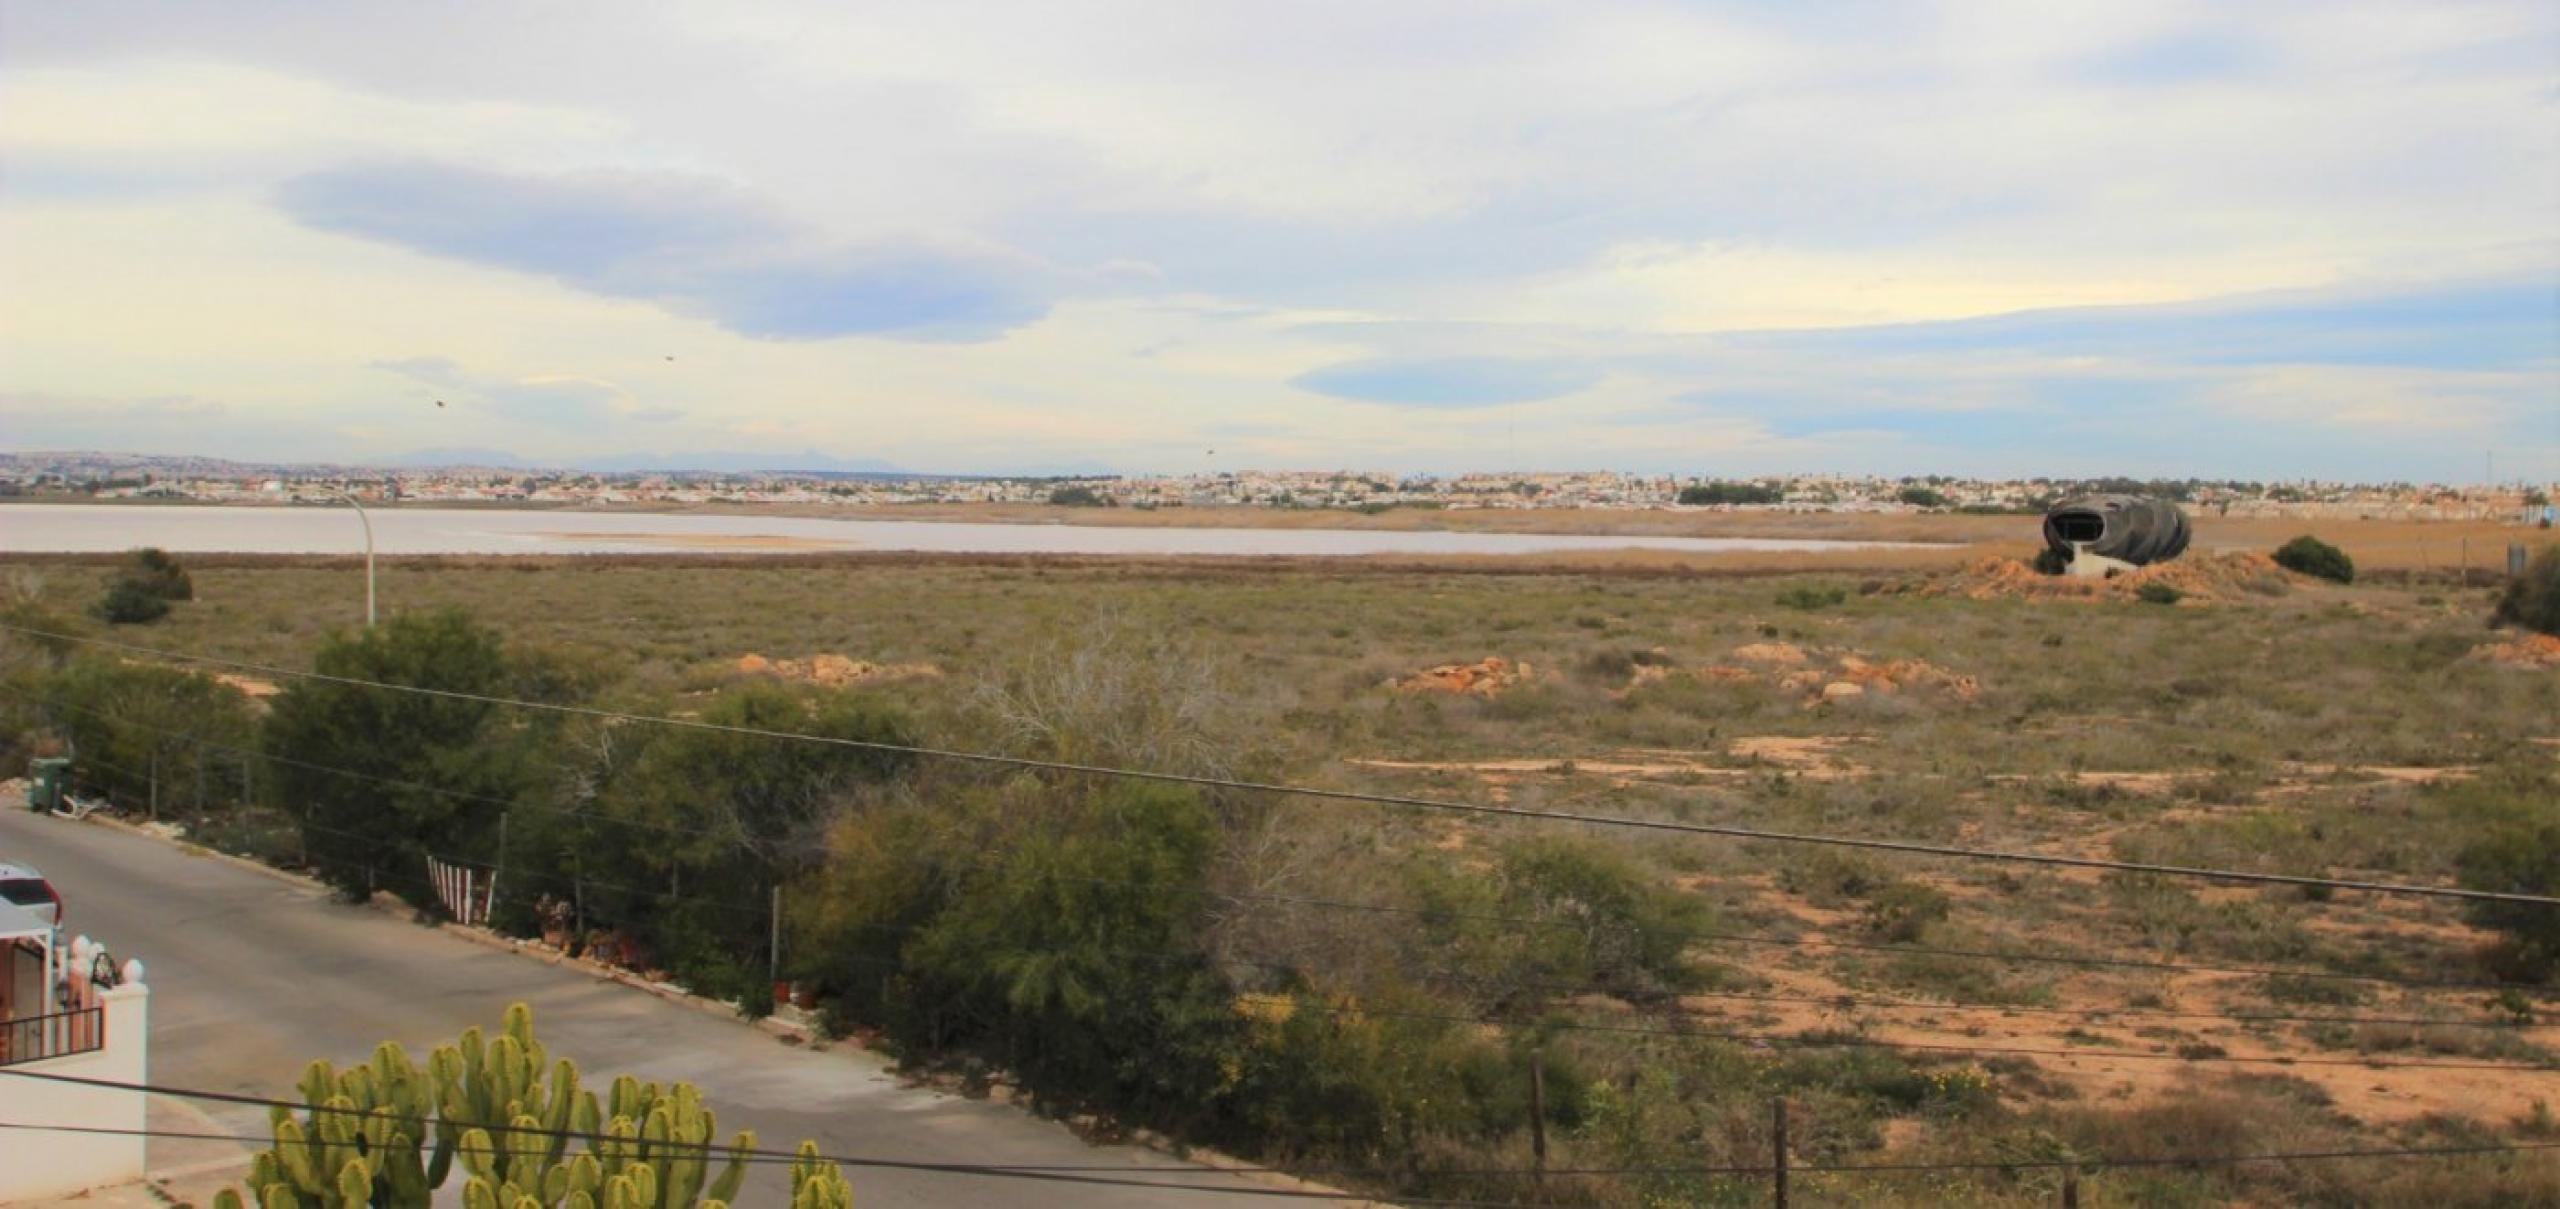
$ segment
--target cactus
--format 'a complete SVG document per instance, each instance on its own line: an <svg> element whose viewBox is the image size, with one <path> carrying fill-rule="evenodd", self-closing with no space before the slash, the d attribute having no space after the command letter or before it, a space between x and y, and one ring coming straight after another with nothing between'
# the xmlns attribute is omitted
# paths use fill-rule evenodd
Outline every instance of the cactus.
<svg viewBox="0 0 2560 1209"><path fill-rule="evenodd" d="M852 1209L852 1194L850 1185L838 1167L821 1159L814 1143L803 1141L791 1169L792 1209Z"/></svg>
<svg viewBox="0 0 2560 1209"><path fill-rule="evenodd" d="M377 1047L368 1061L341 1070L322 1060L305 1067L297 1084L304 1110L272 1109L273 1147L253 1157L245 1196L227 1188L214 1200L216 1209L308 1209L427 1207L461 1161L465 1209L728 1209L741 1186L757 1137L740 1131L717 1178L709 1173L718 1121L693 1084L643 1082L625 1074L612 1080L601 1103L569 1058L551 1059L534 1034L530 1008L510 1006L494 1038L470 1028L454 1044L436 1047L422 1068L394 1042ZM792 1168L793 1209L850 1209L851 1191L841 1172L805 1141Z"/></svg>

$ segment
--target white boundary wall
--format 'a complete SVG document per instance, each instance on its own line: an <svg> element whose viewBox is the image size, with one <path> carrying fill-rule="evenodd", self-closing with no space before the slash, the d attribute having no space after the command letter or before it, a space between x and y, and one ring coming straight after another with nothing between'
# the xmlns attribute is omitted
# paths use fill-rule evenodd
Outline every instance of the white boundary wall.
<svg viewBox="0 0 2560 1209"><path fill-rule="evenodd" d="M55 1199L87 1189L142 1180L146 1169L145 1137L0 1128L0 1203ZM140 1131L146 1127L148 1096L132 1092L0 1076L0 1122L57 1125ZM137 981L97 992L104 1019L105 1047L94 1052L17 1065L8 1069L134 1083L148 1081L149 990Z"/></svg>

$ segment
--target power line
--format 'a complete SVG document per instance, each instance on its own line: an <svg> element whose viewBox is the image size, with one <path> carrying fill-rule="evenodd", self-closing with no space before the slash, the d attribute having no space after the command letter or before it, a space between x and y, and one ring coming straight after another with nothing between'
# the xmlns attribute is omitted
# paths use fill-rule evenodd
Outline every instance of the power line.
<svg viewBox="0 0 2560 1209"><path fill-rule="evenodd" d="M2415 989L2519 991L2540 996L2551 992L2521 984L2412 980L2381 975L2265 967L2244 967L2057 954L2035 954L1872 943L1828 938L1778 937L1708 931L1645 933L1670 939L2084 966L2123 967L2174 972L2365 982ZM2432 1020L2329 1014L2244 1014L2098 1008L2078 1009L1980 1001L1928 1001L1828 996L1763 996L1695 991L1697 997L1752 1001L1893 1008L1976 1009L2025 1014L2284 1022L2511 1028L2499 1021ZM549 807L294 759L203 740L72 703L35 698L41 704L88 714L111 724L129 726L249 758L272 759L295 767L461 800L530 811L558 818L584 819L675 834L729 839L731 832L627 818L586 810ZM1573 930L1576 926L1551 920L1278 895L1259 895L1216 890L1204 886L1185 889L1237 903L1258 902ZM579 885L695 903L761 917L761 911L589 879L575 875ZM1078 877L1071 880L1089 884L1148 889L1165 887L1122 879ZM298 822L311 830L364 841L379 837ZM894 853L880 853L880 859L929 868L934 862ZM82 758L136 779L143 774L106 761ZM562 874L527 874L557 880Z"/></svg>
<svg viewBox="0 0 2560 1209"><path fill-rule="evenodd" d="M816 1159L850 1168L906 1171L933 1174L1329 1201L1366 1201L1374 1198L1362 1193L1194 1183L1173 1183L1125 1177L1154 1172L1181 1178L1220 1174L1210 1170L1150 1166L1042 1168L1037 1166L949 1163L821 1153ZM386 1111L313 1104L248 1095L3 1068L0 1074L85 1087L291 1111L407 1121L412 1118ZM616 1138L607 1134L490 1122L470 1125L493 1135L520 1135L589 1142L640 1143L646 1147L700 1154L710 1161L736 1155L748 1163L798 1163L809 1158L796 1152L756 1148L739 1149L708 1141L697 1143L671 1139ZM174 1136L178 1131L149 1130L109 1131L39 1124L4 1123L0 1128L27 1128L142 1136ZM274 1145L272 1136L206 1134L205 1140L234 1140ZM1247 1169L1239 1174L1288 1174L1284 1168ZM1492 1205L1500 1202L1423 1201L1447 1205Z"/></svg>
<svg viewBox="0 0 2560 1209"><path fill-rule="evenodd" d="M2136 873L2217 881L2560 907L2560 896L2206 868L1763 829L1524 808L1150 770L1120 768L908 744L786 732L754 727L382 682L241 661L0 623L0 630L180 661L196 662L271 675L574 716L825 745L926 758L1256 793L1402 807L1467 815L1516 818L1693 835L1894 852L1904 854Z"/></svg>
<svg viewBox="0 0 2560 1209"><path fill-rule="evenodd" d="M1802 1036L1560 1021L1544 1025L1566 1031L1675 1037L1724 1041L1781 1048L1866 1048L1959 1054L2290 1066L2473 1070L2515 1073L2560 1073L2560 1066L2472 1062L2395 1061L2343 1058L2164 1053L2114 1049L1987 1046L1901 1041L1866 1037ZM1250 997L1285 1001L1295 1009L1309 1008L1330 1014L1407 1019L1510 1028L1537 1027L1495 1019L1361 1007L1347 1008L1264 994Z"/></svg>
<svg viewBox="0 0 2560 1209"><path fill-rule="evenodd" d="M2560 1141L2444 1146L2112 1158L2101 1156L1910 1163L1789 1164L1790 1173L1850 1175L2060 1169L2091 1171L2164 1167L2206 1167L2278 1162L2443 1158L2534 1153L2560 1149ZM1418 1174L1435 1177L1716 1175L1766 1177L1774 1172L1773 1164L1723 1164L1586 1167L1425 1169ZM821 1154L817 1161L948 1174L1038 1177L1109 1173L1189 1174L1177 1169L1137 1165L1037 1164L972 1165L856 1160ZM274 1136L151 1128L134 1129L31 1122L0 1122L0 1128L89 1135L241 1142L272 1147ZM1410 1166L1362 1166L1286 1167L1239 1165L1212 1169L1215 1174L1290 1176L1416 1175ZM1241 1188L1213 1189L1130 1179L1126 1186L1327 1199L1367 1199L1365 1194ZM592 1141L597 1135L535 1128L487 1126L496 1131ZM740 1155L739 1162L753 1164L801 1161L799 1156L752 1150ZM1400 1203L1443 1205L1506 1205L1511 1203L1397 1197ZM706 1147L715 1159L732 1153L716 1145L670 1141L653 1144L687 1151ZM292 1110L366 1115L364 1111L306 1104L290 1104ZM189 1099L187 1092L152 1089L149 1093Z"/></svg>
<svg viewBox="0 0 2560 1209"><path fill-rule="evenodd" d="M1968 1045L1954 1043L1898 1041L1871 1037L1810 1036L1552 1020L1525 1022L1502 1018L1339 1006L1268 993L1249 992L1244 997L1289 1003L1293 1008L1343 1016L1366 1016L1491 1027L1508 1031L1542 1028L1603 1034L1659 1036L1722 1041L1779 1048L1861 1048L1975 1055L2113 1059L2139 1061L2381 1069L2444 1069L2533 1073L2560 1070L2560 1066L2512 1063L2210 1054L2162 1053L2116 1049ZM670 899L761 917L764 912L725 903L597 882L603 888ZM1105 949L1104 954L1163 963L1178 959L1178 955ZM904 971L906 963L841 955L838 961ZM370 838L359 833L317 826L313 829L348 838ZM907 933L921 929L865 924L857 928ZM1280 963L1245 963L1291 973L1295 968ZM2410 1025L2454 1023L2411 1020ZM2090 1015L2128 1014L2091 1010ZM1579 986L1566 989L1598 990Z"/></svg>

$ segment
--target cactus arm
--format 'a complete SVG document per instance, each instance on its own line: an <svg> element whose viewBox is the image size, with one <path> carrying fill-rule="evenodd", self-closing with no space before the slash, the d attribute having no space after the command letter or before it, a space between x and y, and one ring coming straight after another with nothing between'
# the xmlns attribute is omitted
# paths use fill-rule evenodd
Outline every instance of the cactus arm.
<svg viewBox="0 0 2560 1209"><path fill-rule="evenodd" d="M743 1130L736 1135L731 1147L728 1161L705 1195L707 1200L734 1203L747 1170L749 1153L756 1148L758 1139L753 1130Z"/></svg>

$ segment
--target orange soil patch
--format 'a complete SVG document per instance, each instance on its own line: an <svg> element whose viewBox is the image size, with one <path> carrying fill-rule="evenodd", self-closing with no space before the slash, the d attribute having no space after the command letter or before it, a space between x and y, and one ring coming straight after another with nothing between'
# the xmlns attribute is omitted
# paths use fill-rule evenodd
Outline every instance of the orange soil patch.
<svg viewBox="0 0 2560 1209"><path fill-rule="evenodd" d="M941 676L941 669L931 664L879 664L832 654L821 654L806 660L783 659L775 660L750 652L736 660L735 671L745 675L767 675L835 688L868 681Z"/></svg>
<svg viewBox="0 0 2560 1209"><path fill-rule="evenodd" d="M2560 668L2560 637L2540 634L2523 634L2509 641L2480 646L2472 652L2471 657L2506 666L2533 669Z"/></svg>
<svg viewBox="0 0 2560 1209"><path fill-rule="evenodd" d="M1818 948L1750 964L1758 988L1727 999L1704 993L1681 998L1682 1010L1701 1027L1785 1036L1850 1028L1875 1042L2049 1051L2025 1055L2047 1079L2075 1088L2083 1099L2118 1099L2139 1105L2193 1096L2197 1079L2225 1073L2276 1072L2317 1084L2346 1113L2368 1123L2394 1123L2440 1114L2507 1120L2530 1114L2533 1101L2551 1094L2548 1074L2519 1064L2511 1071L2300 1064L2301 1058L2328 1061L2361 1057L2353 1051L2318 1048L2299 1034L2300 1024L2270 1024L2156 1013L2332 1014L2268 1004L2255 975L2071 973L2051 984L2059 1004L2090 1007L2090 1013L1933 1003L1927 994L1853 986L1822 965L1832 956ZM1756 884L1767 898L1815 927L1809 941L1855 927L1847 913L1813 908L1777 891L1766 876L1724 877L1697 875L1676 880L1694 892L1709 882ZM2418 1016L2455 1008L2449 1019L2480 1020L2466 996L2446 1000L2418 996L2335 1011L2334 1015ZM2178 1061L2169 1058L2183 1046L2211 1047L2230 1058L2295 1058L2289 1063ZM2484 1061L2411 1049L2369 1055L2375 1062ZM2518 1030L2517 1037L2546 1047L2560 1041L2560 1024L2545 1023ZM2138 1009L2124 1003L2137 990L2160 997L2155 1006ZM2091 1048L2159 1056L2131 1057L2087 1053ZM1900 1005L1845 1003L1844 999L1903 1001ZM1774 1002L1747 996L1772 996L1809 1002Z"/></svg>
<svg viewBox="0 0 2560 1209"><path fill-rule="evenodd" d="M1845 764L1837 758L1838 750L1854 740L1847 736L1747 736L1734 739L1728 745L1728 750L1735 758L1802 769L1852 770L1854 766Z"/></svg>
<svg viewBox="0 0 2560 1209"><path fill-rule="evenodd" d="M281 687L273 682L229 673L215 673L214 679L235 689L254 701L276 696L282 691Z"/></svg>
<svg viewBox="0 0 2560 1209"><path fill-rule="evenodd" d="M1981 688L1977 679L1916 659L1876 662L1849 652L1819 653L1783 641L1746 644L1730 652L1732 662L1710 665L1687 673L1656 666L1637 666L1627 684L1613 694L1622 698L1644 686L1682 674L1704 680L1734 682L1768 681L1791 693L1805 694L1807 706L1856 699L1872 693L1892 695L1908 688L1925 688L1962 702L1977 699Z"/></svg>
<svg viewBox="0 0 2560 1209"><path fill-rule="evenodd" d="M1434 667L1393 683L1395 691L1407 693L1435 693L1492 698L1535 677L1530 665L1525 660L1516 664L1495 655L1473 664L1451 664Z"/></svg>
<svg viewBox="0 0 2560 1209"><path fill-rule="evenodd" d="M1995 556L1976 560L1956 572L1927 578L1901 588L1914 595L1978 600L2019 599L2093 602L2133 600L2145 586L2159 584L2182 593L2182 604L2225 603L2253 596L2281 595L2306 581L2283 570L2268 555L2252 552L2194 556L2141 568L2105 579L2041 574L2019 559Z"/></svg>
<svg viewBox="0 0 2560 1209"><path fill-rule="evenodd" d="M1695 778L1740 778L1755 775L1774 765L1793 775L1814 779L1843 779L1869 775L1871 770L1836 759L1835 749L1853 740L1837 736L1763 736L1735 739L1728 747L1729 758L1752 762L1756 766L1712 763L1701 753L1656 749L1624 749L1595 757L1547 758L1506 758L1470 761L1413 761L1358 759L1344 761L1351 766L1399 771L1467 774L1494 786L1507 786L1530 776L1598 776L1621 788L1640 783L1676 783Z"/></svg>

